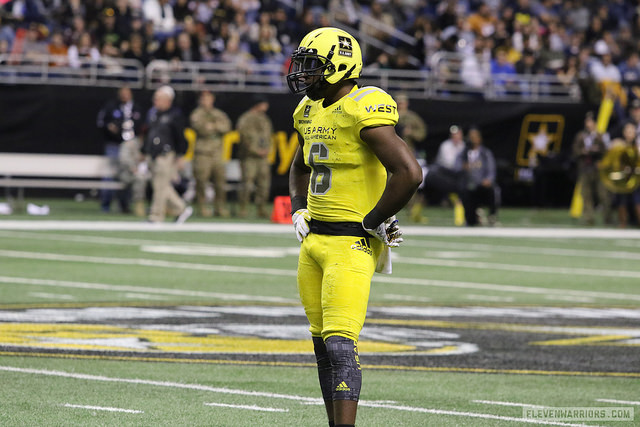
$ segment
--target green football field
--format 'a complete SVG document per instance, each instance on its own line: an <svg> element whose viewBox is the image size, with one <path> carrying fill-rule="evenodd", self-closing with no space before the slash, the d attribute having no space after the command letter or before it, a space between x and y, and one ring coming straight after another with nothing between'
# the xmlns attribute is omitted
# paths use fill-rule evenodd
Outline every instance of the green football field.
<svg viewBox="0 0 640 427"><path fill-rule="evenodd" d="M53 212L48 217L33 217L18 213L0 219L0 426L96 425L265 426L275 425L326 426L306 321L297 296L295 278L298 244L291 226L271 224L267 220L223 221L194 218L180 226L147 224L128 216L98 213L95 202L78 203L48 200ZM427 209L428 226L404 225L405 243L393 251L393 274L374 276L367 319L359 345L364 375L357 426L395 426L640 425L640 231L609 228L582 229L571 222L566 211L502 210L500 228L453 228L449 209ZM541 408L592 408L571 418L534 418ZM599 414L598 408L624 408L614 411L626 421L587 420L584 413Z"/></svg>

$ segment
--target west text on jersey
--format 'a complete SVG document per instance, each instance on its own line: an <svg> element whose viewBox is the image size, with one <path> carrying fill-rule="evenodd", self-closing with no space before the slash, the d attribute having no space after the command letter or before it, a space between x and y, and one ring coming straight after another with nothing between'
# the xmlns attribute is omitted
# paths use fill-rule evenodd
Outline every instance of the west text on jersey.
<svg viewBox="0 0 640 427"><path fill-rule="evenodd" d="M378 112L391 113L395 113L397 107L393 105L387 104L376 104L378 105L374 105L366 106L365 108L366 112Z"/></svg>

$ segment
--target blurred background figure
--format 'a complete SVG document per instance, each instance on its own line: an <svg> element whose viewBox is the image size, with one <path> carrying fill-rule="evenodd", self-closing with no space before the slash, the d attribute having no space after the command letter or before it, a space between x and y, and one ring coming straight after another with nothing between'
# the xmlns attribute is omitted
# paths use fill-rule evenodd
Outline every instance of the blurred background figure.
<svg viewBox="0 0 640 427"><path fill-rule="evenodd" d="M459 156L465 148L464 135L462 129L457 125L452 125L449 129L449 138L441 143L436 158L435 163L429 167L429 171L425 180L425 185L430 189L436 200L443 202L449 199L454 209L454 221L455 225L464 225L464 209L460 197L462 173L459 162L457 160Z"/></svg>
<svg viewBox="0 0 640 427"><path fill-rule="evenodd" d="M239 197L239 207L238 216L245 218L248 214L248 207L252 193L254 193L254 201L257 208L257 217L266 218L270 217L266 206L269 196L271 177L270 165L268 158L272 144L273 124L267 113L269 105L266 97L256 96L252 107L240 116L236 126L240 136L239 151L239 157L241 162L242 178L242 186Z"/></svg>
<svg viewBox="0 0 640 427"><path fill-rule="evenodd" d="M142 152L149 157L151 167L153 194L149 218L149 222L163 222L168 208L179 213L175 219L175 223L181 223L190 217L193 211L177 193L172 183L179 175L179 171L184 165L183 155L186 153L188 145L184 134L185 128L184 120L179 109L172 107L176 92L169 86L162 86L155 91L153 98L153 106L147 116L147 132Z"/></svg>
<svg viewBox="0 0 640 427"><path fill-rule="evenodd" d="M634 123L625 123L622 132L623 137L614 139L609 150L600 163L601 177L607 180L610 188L614 193L612 206L618 210L618 226L625 229L629 223L630 211L635 218L636 224L640 223L640 189L638 185L640 181L640 157L636 140L638 136Z"/></svg>
<svg viewBox="0 0 640 427"><path fill-rule="evenodd" d="M468 148L462 151L457 160L460 164L459 168L463 171L463 186L461 198L464 207L466 226L475 226L480 224L481 215L478 209L482 206L488 206L488 214L487 218L488 225L493 226L497 221L498 194L499 190L495 182L496 176L496 163L491 150L484 146L481 133L478 128L474 127L469 130L468 136L470 144Z"/></svg>
<svg viewBox="0 0 640 427"><path fill-rule="evenodd" d="M581 188L581 193L583 201L583 207L582 220L585 225L594 225L595 221L594 215L595 207L598 203L602 210L603 218L603 222L607 224L611 223L611 213L610 198L608 192L601 179L598 168L598 164L603 157L607 149L602 135L597 131L595 118L593 112L588 112L585 117L584 124L584 129L579 132L574 139L573 148L573 156L577 166L577 180Z"/></svg>
<svg viewBox="0 0 640 427"><path fill-rule="evenodd" d="M117 98L107 102L97 115L97 126L103 131L104 139L104 154L110 158L118 172L118 176L125 188L117 191L117 197L122 213L129 213L134 179L140 158L140 142L138 137L140 132L142 121L142 112L138 104L134 101L131 89L127 86L123 86L118 91ZM101 190L101 209L105 212L109 212L114 190ZM136 190L136 201L141 201L140 190Z"/></svg>
<svg viewBox="0 0 640 427"><path fill-rule="evenodd" d="M427 127L423 119L415 112L409 109L409 97L404 93L400 93L396 97L399 119L396 129L397 133L407 144L411 149L423 170L423 176L426 176L426 164L425 151L421 145L427 135ZM424 205L423 182L417 191L409 202L407 206L410 212L410 217L413 222L420 223L426 223L427 219L422 213Z"/></svg>
<svg viewBox="0 0 640 427"><path fill-rule="evenodd" d="M232 129L232 123L226 113L214 107L215 98L214 94L208 91L203 91L200 96L199 105L191 114L190 119L191 126L197 134L194 156L194 173L196 184L196 200L200 214L204 217L210 217L214 214L223 217L229 217L230 213L226 205L226 187L225 164L223 157L223 136ZM207 186L213 181L215 195L213 212L208 205L206 195Z"/></svg>

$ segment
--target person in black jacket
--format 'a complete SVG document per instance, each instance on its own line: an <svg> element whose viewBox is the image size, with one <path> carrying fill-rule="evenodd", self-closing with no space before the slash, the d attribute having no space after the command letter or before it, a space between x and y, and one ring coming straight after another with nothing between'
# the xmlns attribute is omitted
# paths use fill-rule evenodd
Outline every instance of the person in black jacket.
<svg viewBox="0 0 640 427"><path fill-rule="evenodd" d="M127 174L130 168L137 165L139 155L134 154L140 150L138 138L142 122L142 111L139 106L134 100L131 89L124 85L118 91L118 98L107 102L99 112L97 118L97 126L103 131L104 139L104 154L110 158L118 172L118 179L124 184L124 189L118 191L116 194L122 213L130 213L131 190L133 183L132 173ZM104 212L109 212L114 190L101 190L101 207ZM133 145L134 149L126 149ZM110 180L112 178L104 178Z"/></svg>
<svg viewBox="0 0 640 427"><path fill-rule="evenodd" d="M464 206L466 226L475 226L479 224L480 220L477 209L483 205L489 207L488 224L492 226L497 223L498 189L496 182L496 163L492 152L482 144L482 136L479 128L473 127L468 131L469 146L458 155L457 162L464 172L464 187L461 198Z"/></svg>
<svg viewBox="0 0 640 427"><path fill-rule="evenodd" d="M147 155L151 166L153 195L149 218L150 222L164 222L168 204L174 212L181 212L175 219L175 223L181 223L191 216L193 210L178 194L172 184L172 180L178 175L178 171L183 165L183 156L186 152L188 144L184 135L185 122L179 109L172 107L176 92L169 86L162 86L155 91L153 99L154 106L149 112L147 118L148 128L142 152Z"/></svg>

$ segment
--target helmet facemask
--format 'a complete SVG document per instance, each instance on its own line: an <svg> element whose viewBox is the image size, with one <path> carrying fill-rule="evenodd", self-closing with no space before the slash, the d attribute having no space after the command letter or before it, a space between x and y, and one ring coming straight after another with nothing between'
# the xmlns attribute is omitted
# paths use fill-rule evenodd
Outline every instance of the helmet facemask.
<svg viewBox="0 0 640 427"><path fill-rule="evenodd" d="M319 55L315 49L300 47L292 54L292 59L289 67L289 71L286 77L289 88L292 93L308 92L328 84L325 78L335 72L335 67L329 58Z"/></svg>

